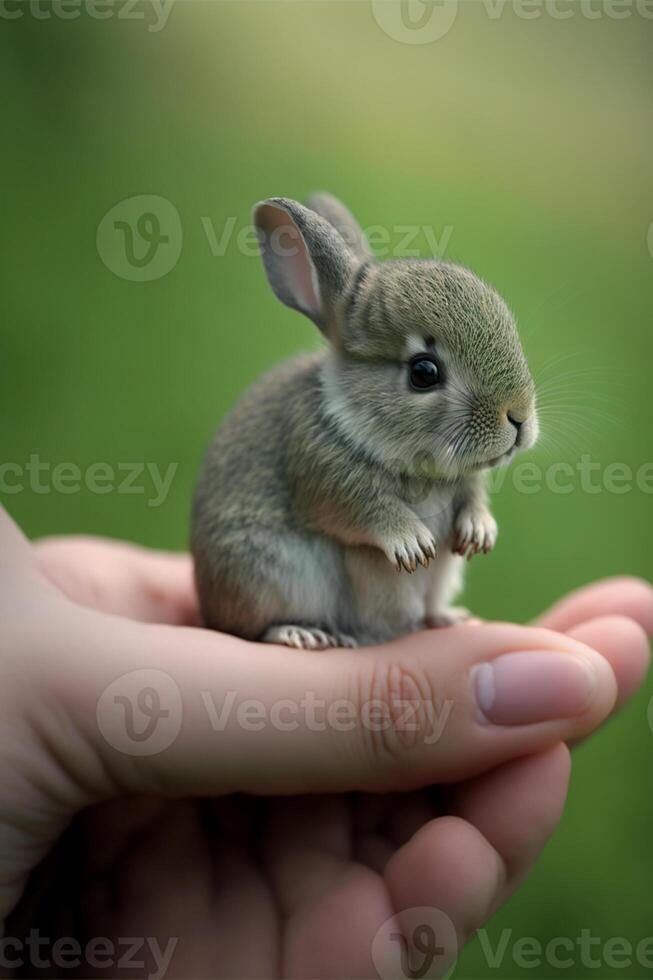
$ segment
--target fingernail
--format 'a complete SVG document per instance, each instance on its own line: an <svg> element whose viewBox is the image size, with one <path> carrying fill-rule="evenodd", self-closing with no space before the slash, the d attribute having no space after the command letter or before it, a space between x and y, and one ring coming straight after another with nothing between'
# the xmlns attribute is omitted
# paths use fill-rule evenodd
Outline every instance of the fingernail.
<svg viewBox="0 0 653 980"><path fill-rule="evenodd" d="M484 719L494 724L505 725L531 724L548 720L575 717L587 708L597 687L597 675L590 661L580 656L551 651L531 651L505 654L490 662L475 666L472 679L477 704Z"/></svg>

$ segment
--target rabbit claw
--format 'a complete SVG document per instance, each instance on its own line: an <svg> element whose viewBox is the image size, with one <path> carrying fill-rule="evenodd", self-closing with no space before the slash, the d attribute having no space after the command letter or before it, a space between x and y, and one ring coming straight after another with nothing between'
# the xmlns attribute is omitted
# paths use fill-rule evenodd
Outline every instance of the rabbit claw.
<svg viewBox="0 0 653 980"><path fill-rule="evenodd" d="M391 558L398 572L405 570L411 574L416 571L418 564L427 569L430 561L436 558L436 546L434 538L427 532L421 535L415 535L412 539L402 542L394 547Z"/></svg>
<svg viewBox="0 0 653 980"><path fill-rule="evenodd" d="M498 533L498 527L495 520L487 509L476 510L464 509L457 516L454 527L452 546L452 551L469 561L474 555L482 553L487 555L495 545Z"/></svg>
<svg viewBox="0 0 653 980"><path fill-rule="evenodd" d="M354 638L346 634L338 632L333 633L314 627L307 627L290 624L283 624L267 628L262 638L262 642L284 645L298 649L313 650L333 649L338 647L353 648L359 646Z"/></svg>

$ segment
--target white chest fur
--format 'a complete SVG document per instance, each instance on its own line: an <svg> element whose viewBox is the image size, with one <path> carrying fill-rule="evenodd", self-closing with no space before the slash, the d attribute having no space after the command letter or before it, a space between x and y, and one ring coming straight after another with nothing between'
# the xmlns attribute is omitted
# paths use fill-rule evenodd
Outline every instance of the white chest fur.
<svg viewBox="0 0 653 980"><path fill-rule="evenodd" d="M437 619L450 604L462 583L463 559L451 553L447 542L439 549L437 557L425 568L419 566L413 574L403 570L398 572L377 549L348 548L345 554L345 567L352 590L352 607L357 633L366 643L381 642L424 627L430 620Z"/></svg>

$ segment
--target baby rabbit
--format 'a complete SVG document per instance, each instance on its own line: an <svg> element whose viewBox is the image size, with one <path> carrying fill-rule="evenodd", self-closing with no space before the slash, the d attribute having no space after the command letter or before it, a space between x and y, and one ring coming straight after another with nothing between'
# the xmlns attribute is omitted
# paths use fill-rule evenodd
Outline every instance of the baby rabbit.
<svg viewBox="0 0 653 980"><path fill-rule="evenodd" d="M192 509L192 548L201 610L206 626L254 640L309 649L379 643L416 629L454 624L469 614L449 605L462 583L463 557L492 550L498 529L488 509L484 472L534 444L537 434L534 387L511 313L495 291L465 268L433 260L395 260L377 264L352 214L335 198L320 192L304 206L291 199L271 198L255 206L254 217L268 279L279 300L311 318L329 343L325 351L287 361L258 380L221 424L204 462Z"/></svg>

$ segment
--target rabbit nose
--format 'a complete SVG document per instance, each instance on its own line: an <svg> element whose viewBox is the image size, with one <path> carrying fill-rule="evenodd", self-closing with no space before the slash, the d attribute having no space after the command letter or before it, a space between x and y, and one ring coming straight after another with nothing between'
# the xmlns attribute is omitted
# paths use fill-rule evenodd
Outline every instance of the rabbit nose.
<svg viewBox="0 0 653 980"><path fill-rule="evenodd" d="M514 426L518 433L525 420L519 419L515 416L511 410L506 411L506 416L509 422Z"/></svg>
<svg viewBox="0 0 653 980"><path fill-rule="evenodd" d="M521 418L520 419L513 410L509 409L506 412L506 418L515 430L515 439L514 446L520 446L522 441L522 436L521 429L528 416Z"/></svg>

